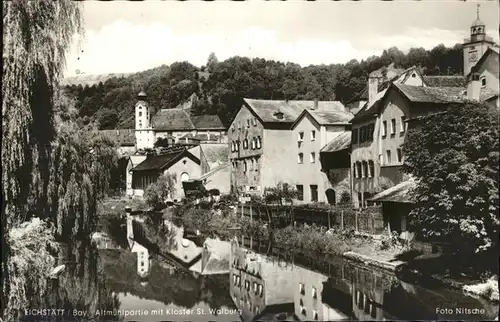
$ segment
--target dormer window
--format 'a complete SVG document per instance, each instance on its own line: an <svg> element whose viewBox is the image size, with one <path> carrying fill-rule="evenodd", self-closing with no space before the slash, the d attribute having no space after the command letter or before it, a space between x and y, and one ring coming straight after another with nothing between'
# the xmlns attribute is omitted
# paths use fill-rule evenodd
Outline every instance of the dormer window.
<svg viewBox="0 0 500 322"><path fill-rule="evenodd" d="M486 78L487 77L483 76L481 78L480 76L481 86L482 87L486 87Z"/></svg>
<svg viewBox="0 0 500 322"><path fill-rule="evenodd" d="M274 113L274 117L280 120L284 118L284 114L282 112L278 111Z"/></svg>

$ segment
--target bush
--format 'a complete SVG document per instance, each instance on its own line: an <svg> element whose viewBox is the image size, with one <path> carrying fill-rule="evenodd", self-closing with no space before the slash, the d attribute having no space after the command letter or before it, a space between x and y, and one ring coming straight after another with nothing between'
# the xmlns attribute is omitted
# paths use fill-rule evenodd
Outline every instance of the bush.
<svg viewBox="0 0 500 322"><path fill-rule="evenodd" d="M147 204L151 207L156 210L163 209L166 205L167 200L173 196L175 189L176 177L171 174L165 174L167 175L160 176L157 182L152 184L148 187L144 193L144 198Z"/></svg>

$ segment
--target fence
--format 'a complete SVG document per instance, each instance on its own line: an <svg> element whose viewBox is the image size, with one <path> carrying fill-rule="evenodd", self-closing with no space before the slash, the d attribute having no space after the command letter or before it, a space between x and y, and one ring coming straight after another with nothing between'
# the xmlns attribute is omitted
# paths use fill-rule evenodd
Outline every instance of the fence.
<svg viewBox="0 0 500 322"><path fill-rule="evenodd" d="M341 229L352 229L371 234L381 234L384 229L384 225L381 206L374 206L360 209L356 209L345 207L317 208L298 206L297 207L256 204L239 204L237 212L243 216L249 217L256 220L268 221L269 216L273 219L273 224L284 225L295 222L300 223L314 224L328 228L337 227Z"/></svg>

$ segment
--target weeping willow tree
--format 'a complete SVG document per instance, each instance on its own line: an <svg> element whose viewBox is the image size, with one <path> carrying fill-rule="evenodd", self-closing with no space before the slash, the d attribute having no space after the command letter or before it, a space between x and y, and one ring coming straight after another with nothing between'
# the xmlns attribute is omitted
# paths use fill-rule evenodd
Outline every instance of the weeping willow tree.
<svg viewBox="0 0 500 322"><path fill-rule="evenodd" d="M53 96L63 72L66 52L75 33L83 34L83 24L81 12L81 3L70 1L3 1L3 64L2 87L2 208L1 218L2 258L2 294L0 314L4 315L10 292L10 276L7 262L11 256L7 232L35 214L45 212L47 206L50 150L55 133L53 123Z"/></svg>

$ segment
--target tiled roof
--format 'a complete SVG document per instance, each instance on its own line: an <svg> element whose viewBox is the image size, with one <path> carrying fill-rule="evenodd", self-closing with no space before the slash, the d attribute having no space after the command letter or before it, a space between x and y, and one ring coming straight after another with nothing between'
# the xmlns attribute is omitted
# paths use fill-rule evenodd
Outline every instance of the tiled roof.
<svg viewBox="0 0 500 322"><path fill-rule="evenodd" d="M466 77L462 76L423 76L425 84L430 87L466 87L467 83Z"/></svg>
<svg viewBox="0 0 500 322"><path fill-rule="evenodd" d="M350 147L351 145L351 131L347 131L342 133L325 145L320 151L321 152L334 152L346 149Z"/></svg>
<svg viewBox="0 0 500 322"><path fill-rule="evenodd" d="M293 123L304 109L305 109L303 101L294 101L272 100L265 100L249 99L245 98L244 101L257 115L264 123ZM277 117L279 113L282 113L282 118ZM310 106L315 103L311 101Z"/></svg>
<svg viewBox="0 0 500 322"><path fill-rule="evenodd" d="M413 178L403 182L390 188L379 193L368 200L371 201L383 201L388 202L409 203L413 203L414 200L411 194L412 190L417 186Z"/></svg>
<svg viewBox="0 0 500 322"><path fill-rule="evenodd" d="M328 106L324 106L322 109L308 110L306 111L311 114L316 121L321 125L340 123L347 123L353 118L353 114L346 110L344 106L339 102L332 102Z"/></svg>
<svg viewBox="0 0 500 322"><path fill-rule="evenodd" d="M157 130L169 131L182 130L191 130L195 128L189 114L183 109L176 108L174 109L162 109L155 114L152 118L152 126Z"/></svg>
<svg viewBox="0 0 500 322"><path fill-rule="evenodd" d="M214 115L202 115L200 116L192 116L191 119L196 129L211 129L222 130L225 128L222 122L219 117L220 116Z"/></svg>
<svg viewBox="0 0 500 322"><path fill-rule="evenodd" d="M135 144L135 130L131 129L121 129L117 130L102 130L98 132L109 138L118 145L121 146L134 146Z"/></svg>
<svg viewBox="0 0 500 322"><path fill-rule="evenodd" d="M188 133L178 139L181 140L181 141L186 139L190 140L189 139L197 141L212 141L217 142L219 139L219 135L214 134L210 134L210 139L207 133L199 133L194 135L190 133Z"/></svg>
<svg viewBox="0 0 500 322"><path fill-rule="evenodd" d="M395 83L394 82L394 86L400 90L411 102L432 103L444 103L463 102L465 97L464 96L464 87L433 87L413 86Z"/></svg>
<svg viewBox="0 0 500 322"><path fill-rule="evenodd" d="M339 101L318 101L315 109L315 101L300 101L267 100L243 99L246 103L257 115L264 123L294 123L300 115L305 110L311 111L314 110L315 115L323 122L329 123L334 119L338 118L342 120L348 117L348 115L352 116ZM283 114L283 118L278 118L276 114L281 112Z"/></svg>
<svg viewBox="0 0 500 322"><path fill-rule="evenodd" d="M149 156L141 163L132 169L132 171L143 171L158 170L162 170L168 168L174 164L183 157L189 157L199 163L199 159L186 150L172 152L159 155L155 155Z"/></svg>

